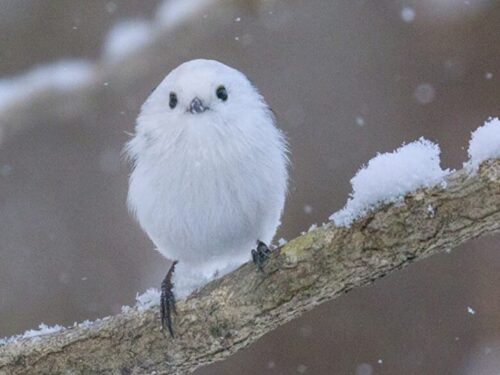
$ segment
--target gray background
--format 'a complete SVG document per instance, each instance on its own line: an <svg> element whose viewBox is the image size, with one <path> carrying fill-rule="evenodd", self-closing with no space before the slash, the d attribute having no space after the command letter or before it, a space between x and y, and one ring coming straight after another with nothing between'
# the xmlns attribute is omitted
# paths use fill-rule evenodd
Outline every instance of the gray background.
<svg viewBox="0 0 500 375"><path fill-rule="evenodd" d="M159 58L147 64L147 75L124 94L109 81L109 91L88 111L70 119L39 116L28 125L7 124L20 130L0 143L0 279L0 337L18 333L42 323L66 325L119 312L122 305L133 305L135 294L160 283L168 265L128 215L125 205L128 168L118 155L143 101L168 71L184 60L200 57L215 58L244 71L259 88L277 114L280 127L287 133L293 151L290 192L278 237L293 238L314 223L325 222L330 214L343 206L350 191L349 179L377 152L389 151L422 135L441 144L443 167L459 168L466 157L468 135L488 117L500 115L500 1L473 0L368 1L356 0L222 1L205 12L207 17L198 15L180 28L181 43L174 37L157 44ZM227 361L199 370L197 374L447 374L498 374L500 366L500 267L499 236L472 241L448 254L433 257L322 306L271 333ZM34 65L69 57L99 59L105 34L116 21L128 17L152 18L158 1L115 1L116 11L109 13L106 1L46 0L0 0L0 78L22 73ZM417 100L418 86L429 83L435 93L428 104ZM404 5L413 7L416 19L409 24L400 17ZM477 312L473 315L467 312L468 305Z"/></svg>

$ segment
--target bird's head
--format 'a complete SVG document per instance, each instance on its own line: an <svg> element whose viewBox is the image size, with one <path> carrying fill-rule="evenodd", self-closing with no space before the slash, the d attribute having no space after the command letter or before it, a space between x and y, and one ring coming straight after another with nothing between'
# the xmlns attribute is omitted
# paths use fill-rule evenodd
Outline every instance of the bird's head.
<svg viewBox="0 0 500 375"><path fill-rule="evenodd" d="M281 139L274 127L274 116L258 91L242 73L217 61L200 59L186 62L171 71L151 94L143 105L137 121L135 137L127 145L126 150L131 160L137 160L140 155L152 155L152 158L167 156L168 152L176 154L184 152L192 153L199 149L202 153L208 150L223 150L227 156L228 149L241 150L251 144L258 144L263 138L274 139Z"/></svg>
<svg viewBox="0 0 500 375"><path fill-rule="evenodd" d="M171 71L155 90L151 94L143 106L139 120L144 123L146 119L153 125L165 128L208 127L212 124L218 126L229 125L239 118L258 115L268 109L259 93L242 73L217 61L200 59L186 62Z"/></svg>

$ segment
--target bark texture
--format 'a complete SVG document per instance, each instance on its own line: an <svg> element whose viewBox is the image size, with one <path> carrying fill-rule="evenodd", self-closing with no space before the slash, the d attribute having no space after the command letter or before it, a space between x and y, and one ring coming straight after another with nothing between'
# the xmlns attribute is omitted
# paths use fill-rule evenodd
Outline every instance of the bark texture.
<svg viewBox="0 0 500 375"><path fill-rule="evenodd" d="M353 288L365 285L415 261L440 252L450 250L467 240L486 234L500 231L500 160L484 162L477 174L470 175L464 170L450 174L445 186L421 190L406 196L401 203L383 205L356 222L349 228L339 228L330 223L297 238L273 253L264 273L257 272L254 264L246 264L230 274L211 283L178 305L178 315L173 318L177 336L173 340L160 331L158 307L141 312L134 308L125 313L95 322L86 328L78 327L33 339L25 339L0 347L0 374L73 374L88 373L111 374L181 374L193 372L196 368L228 357L270 331L322 303L340 296Z"/></svg>

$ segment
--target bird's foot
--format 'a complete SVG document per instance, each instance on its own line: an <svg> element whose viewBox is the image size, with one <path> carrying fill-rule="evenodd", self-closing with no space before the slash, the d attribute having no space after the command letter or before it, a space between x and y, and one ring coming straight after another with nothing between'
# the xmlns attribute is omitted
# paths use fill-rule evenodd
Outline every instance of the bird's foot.
<svg viewBox="0 0 500 375"><path fill-rule="evenodd" d="M264 267L268 260L270 256L271 251L267 245L263 242L259 240L257 240L257 249L252 249L251 253L252 255L252 259L254 263L261 272L265 271L264 270Z"/></svg>
<svg viewBox="0 0 500 375"><path fill-rule="evenodd" d="M174 261L171 266L167 274L161 284L161 320L162 330L168 329L171 337L173 338L174 334L172 324L172 313L176 314L176 304L175 297L173 291L173 284L172 279L175 268L177 261Z"/></svg>

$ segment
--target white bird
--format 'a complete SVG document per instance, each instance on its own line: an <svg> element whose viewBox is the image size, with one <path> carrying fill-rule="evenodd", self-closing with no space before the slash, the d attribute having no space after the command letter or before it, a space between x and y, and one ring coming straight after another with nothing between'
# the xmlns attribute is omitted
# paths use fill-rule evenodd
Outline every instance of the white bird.
<svg viewBox="0 0 500 375"><path fill-rule="evenodd" d="M214 278L228 273L249 259L249 251L257 245L257 250L252 250L253 261L261 268L269 251L266 244L270 243L279 225L287 191L288 171L287 143L282 133L275 125L274 115L257 90L242 73L217 61L199 59L184 63L169 73L144 103L138 117L134 136L125 147L133 166L129 182L128 203L129 208L162 255L174 261L162 284L162 327L167 326L172 336L171 312L175 312L175 301L172 289L175 284L175 294L182 297ZM173 270L178 260L178 265L172 281Z"/></svg>

